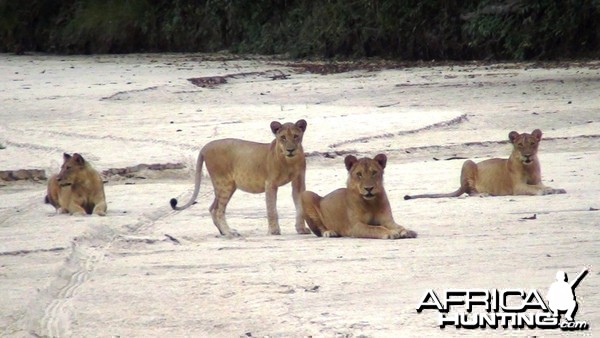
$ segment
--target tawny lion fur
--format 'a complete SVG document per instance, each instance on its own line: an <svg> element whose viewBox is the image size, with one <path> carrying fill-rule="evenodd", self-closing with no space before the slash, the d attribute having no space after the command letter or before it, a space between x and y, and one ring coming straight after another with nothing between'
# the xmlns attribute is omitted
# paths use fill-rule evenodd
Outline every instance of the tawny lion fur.
<svg viewBox="0 0 600 338"><path fill-rule="evenodd" d="M541 168L538 156L538 147L542 137L542 131L536 128L531 134L525 133L520 134L514 130L509 133L509 139L513 146L512 153L508 159L493 158L477 163L470 160L465 161L462 167L460 182L460 188L452 193L438 194L406 195L404 199L428 198L457 197L465 193L475 196L535 195L562 194L567 192L563 189L554 189L541 183Z"/></svg>
<svg viewBox="0 0 600 338"><path fill-rule="evenodd" d="M65 153L63 156L64 161L59 173L50 177L47 189L46 202L55 207L59 213L82 214L96 214L102 216L106 215L107 208L105 197L103 182L99 174L81 155L76 153L72 156Z"/></svg>
<svg viewBox="0 0 600 338"><path fill-rule="evenodd" d="M338 189L323 197L311 191L306 191L301 194L303 216L312 232L319 237L350 237L384 239L413 238L417 236L416 232L404 228L396 223L392 215L390 204L383 183L383 173L388 158L383 154L379 154L373 159L366 158L358 159L350 154L345 159L345 164L348 171L347 187Z"/></svg>
<svg viewBox="0 0 600 338"><path fill-rule="evenodd" d="M213 185L215 197L209 209L214 224L222 235L231 236L239 236L238 232L228 226L225 216L226 206L237 188L250 193L261 193L265 191L269 234L276 235L281 234L276 206L278 187L291 182L292 186L292 195L296 209L296 231L301 234L311 233L305 225L300 210L299 194L305 190L305 176L306 164L302 141L307 125L306 120L300 120L295 123L286 123L282 124L276 121L271 122L270 127L276 138L270 143L259 143L236 139L224 139L212 141L204 146L200 152L197 161L194 192L190 200L181 207L177 207L177 200L173 198L170 203L174 210L183 210L195 203L200 188L203 162L206 162L206 167Z"/></svg>

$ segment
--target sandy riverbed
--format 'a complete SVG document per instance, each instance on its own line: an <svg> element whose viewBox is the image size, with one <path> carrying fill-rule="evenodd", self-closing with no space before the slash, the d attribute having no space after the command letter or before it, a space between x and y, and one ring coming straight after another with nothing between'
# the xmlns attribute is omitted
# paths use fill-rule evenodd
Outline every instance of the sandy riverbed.
<svg viewBox="0 0 600 338"><path fill-rule="evenodd" d="M348 337L483 334L478 330L439 329L436 310L415 311L426 289L515 288L538 289L544 297L558 269L574 277L585 265L592 268L576 289L579 310L575 319L589 323L592 335L600 325L600 202L600 62L591 62L550 67L529 64L463 65L349 72L324 75L303 72L285 62L260 58L231 59L198 55L56 56L0 56L0 155L0 170L43 169L48 174L57 172L64 152L79 152L99 170L155 163L183 163L187 169L137 172L132 178L111 176L106 186L109 214L105 217L56 216L52 207L42 204L46 182L0 182L0 336L103 337L194 336ZM208 212L213 190L205 179L197 205L178 213L168 206L170 197L188 198L193 190L193 167L200 147L213 139L234 137L269 143L272 138L268 125L272 120L295 121L302 117L309 122L303 145L308 155L307 188L323 195L345 184L344 153L361 156L388 155L385 182L397 222L420 233L416 240L327 239L295 234L290 186L280 188L278 203L282 236L268 236L264 196L236 192L228 208L228 223L244 236L235 240L219 237ZM530 132L539 127L545 134L539 149L544 183L568 190L566 195L445 199L403 201L406 193L447 192L456 189L462 160L444 160L453 157L474 158L507 157L511 149L506 137L511 130ZM242 74L212 88L194 86L188 78ZM518 330L508 328L486 333L514 335L561 335L562 330Z"/></svg>

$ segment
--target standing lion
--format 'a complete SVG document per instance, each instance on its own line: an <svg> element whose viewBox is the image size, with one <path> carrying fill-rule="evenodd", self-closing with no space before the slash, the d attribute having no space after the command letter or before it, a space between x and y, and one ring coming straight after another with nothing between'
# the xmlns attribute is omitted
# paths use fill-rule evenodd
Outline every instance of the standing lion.
<svg viewBox="0 0 600 338"><path fill-rule="evenodd" d="M237 139L223 139L210 142L203 147L198 157L197 161L194 192L190 200L181 207L177 207L178 201L174 198L170 200L171 207L175 210L183 210L194 204L200 189L203 162L206 162L206 167L211 179L214 189L215 198L209 209L214 224L222 235L229 236L239 236L238 232L228 226L225 217L225 211L228 203L237 188L250 193L265 193L266 200L269 234L276 235L281 234L276 206L278 187L291 182L293 199L296 207L296 231L301 234L311 233L306 227L300 211L299 194L305 190L305 173L306 167L305 156L302 144L303 136L308 124L302 119L294 123L282 123L275 121L271 122L270 127L275 139L270 143L259 143Z"/></svg>

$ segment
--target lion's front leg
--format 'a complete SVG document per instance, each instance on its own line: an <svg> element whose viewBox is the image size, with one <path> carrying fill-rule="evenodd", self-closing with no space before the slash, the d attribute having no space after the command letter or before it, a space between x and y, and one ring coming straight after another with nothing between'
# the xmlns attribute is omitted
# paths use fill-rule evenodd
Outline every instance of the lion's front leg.
<svg viewBox="0 0 600 338"><path fill-rule="evenodd" d="M92 213L101 216L106 216L107 206L104 200L102 200L97 204L95 205Z"/></svg>
<svg viewBox="0 0 600 338"><path fill-rule="evenodd" d="M516 195L528 195L533 196L538 195L542 195L543 189L544 189L542 186L538 185L530 185L523 183L519 183L514 186L513 190L513 194Z"/></svg>
<svg viewBox="0 0 600 338"><path fill-rule="evenodd" d="M292 196L296 210L296 218L295 227L298 234L310 234L311 230L306 227L303 215L302 207L302 203L300 199L300 194L305 191L305 184L304 175L302 174L292 181Z"/></svg>
<svg viewBox="0 0 600 338"><path fill-rule="evenodd" d="M389 203L386 203L385 207L376 218L376 222L382 226L394 232L394 238L417 238L417 233L411 230L409 230L400 225L394 220Z"/></svg>
<svg viewBox="0 0 600 338"><path fill-rule="evenodd" d="M81 205L82 204L75 201L71 201L68 206L68 208L67 208L70 214L77 215L85 215L87 214L85 210Z"/></svg>
<svg viewBox="0 0 600 338"><path fill-rule="evenodd" d="M565 194L567 193L565 189L560 188L556 189L548 187L545 191L544 189L544 195L553 194Z"/></svg>
<svg viewBox="0 0 600 338"><path fill-rule="evenodd" d="M96 193L92 200L96 202L93 209L92 214L96 214L100 216L105 216L107 211L107 207L106 198L104 191L104 188L101 184L101 188L100 191Z"/></svg>
<svg viewBox="0 0 600 338"><path fill-rule="evenodd" d="M322 197L311 191L305 191L300 194L300 198L302 206L302 215L307 224L314 234L320 237L336 237L336 233L334 231L330 231L323 223L322 214L320 204Z"/></svg>
<svg viewBox="0 0 600 338"><path fill-rule="evenodd" d="M407 229L400 225L396 223L392 220L391 222L387 222L381 225L384 227L392 231L397 232L399 237L397 238L415 238L417 237L417 233L415 231Z"/></svg>
<svg viewBox="0 0 600 338"><path fill-rule="evenodd" d="M278 223L278 216L276 207L278 186L268 181L265 185L266 204L268 223L268 233L272 235L281 235L280 227Z"/></svg>
<svg viewBox="0 0 600 338"><path fill-rule="evenodd" d="M348 232L346 234L342 234L343 236L359 238L384 239L396 239L400 238L400 231L396 230L391 230L386 227L382 226L374 226L359 222L352 225Z"/></svg>
<svg viewBox="0 0 600 338"><path fill-rule="evenodd" d="M520 183L514 187L513 192L516 195L529 195L533 196L537 195L560 194L566 193L565 189L554 189L541 184L532 185Z"/></svg>
<svg viewBox="0 0 600 338"><path fill-rule="evenodd" d="M564 189L559 188L557 189L550 187L544 185L540 183L540 184L538 185L542 187L541 191L541 195L558 194L566 194L566 190Z"/></svg>

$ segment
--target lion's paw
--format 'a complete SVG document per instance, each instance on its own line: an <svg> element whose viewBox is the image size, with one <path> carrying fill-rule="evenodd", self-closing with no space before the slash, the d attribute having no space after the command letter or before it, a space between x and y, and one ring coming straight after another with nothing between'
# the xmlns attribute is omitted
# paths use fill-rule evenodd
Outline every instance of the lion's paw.
<svg viewBox="0 0 600 338"><path fill-rule="evenodd" d="M240 233L236 230L234 229L230 229L229 233L225 234L226 237L231 239L232 238L237 238L242 237Z"/></svg>
<svg viewBox="0 0 600 338"><path fill-rule="evenodd" d="M389 232L382 237L382 239L397 239L401 237L401 234L399 230L390 230Z"/></svg>
<svg viewBox="0 0 600 338"><path fill-rule="evenodd" d="M280 228L272 228L274 229L269 229L269 230L268 234L271 235L281 235L281 231Z"/></svg>
<svg viewBox="0 0 600 338"><path fill-rule="evenodd" d="M323 237L339 237L339 236L336 232L328 230L326 232L325 230L322 234Z"/></svg>
<svg viewBox="0 0 600 338"><path fill-rule="evenodd" d="M564 189L556 189L549 187L547 187L542 190L542 195L559 194L566 194L566 190Z"/></svg>
<svg viewBox="0 0 600 338"><path fill-rule="evenodd" d="M417 237L417 233L415 231L406 229L400 232L400 238L415 238Z"/></svg>
<svg viewBox="0 0 600 338"><path fill-rule="evenodd" d="M309 228L305 227L299 228L297 226L296 230L298 234L311 234L311 230Z"/></svg>

